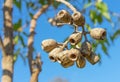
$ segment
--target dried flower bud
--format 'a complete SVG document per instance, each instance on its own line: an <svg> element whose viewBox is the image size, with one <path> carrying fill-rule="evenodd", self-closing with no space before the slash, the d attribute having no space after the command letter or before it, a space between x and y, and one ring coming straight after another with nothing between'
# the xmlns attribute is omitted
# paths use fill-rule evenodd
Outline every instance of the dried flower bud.
<svg viewBox="0 0 120 82"><path fill-rule="evenodd" d="M70 13L65 10L60 10L62 11L59 11L56 17L57 19L64 23L70 23L71 21L71 15L69 14Z"/></svg>
<svg viewBox="0 0 120 82"><path fill-rule="evenodd" d="M71 61L76 61L80 55L81 55L80 50L76 49L73 49L73 48L69 50L68 57Z"/></svg>
<svg viewBox="0 0 120 82"><path fill-rule="evenodd" d="M55 48L57 47L57 42L55 40L51 39L49 39L42 41L42 42L41 46L42 44L42 49L47 52L49 52Z"/></svg>
<svg viewBox="0 0 120 82"><path fill-rule="evenodd" d="M92 46L90 42L86 41L82 43L80 50L82 55L85 56L85 57L90 55L92 50Z"/></svg>
<svg viewBox="0 0 120 82"><path fill-rule="evenodd" d="M106 30L102 28L93 28L95 29L91 29L90 33L91 37L97 40L102 40L106 38Z"/></svg>
<svg viewBox="0 0 120 82"><path fill-rule="evenodd" d="M60 64L65 68L67 68L75 64L74 63L73 61L65 60L63 60L65 61Z"/></svg>
<svg viewBox="0 0 120 82"><path fill-rule="evenodd" d="M82 37L82 33L80 32L76 32L78 33L73 33L71 36L70 34L69 41L71 45L75 45L79 43L81 41Z"/></svg>
<svg viewBox="0 0 120 82"><path fill-rule="evenodd" d="M76 24L78 26L84 26L85 22L85 19L83 15L79 12L76 12L72 14L72 16L74 24Z"/></svg>
<svg viewBox="0 0 120 82"><path fill-rule="evenodd" d="M86 57L86 58L90 63L94 65L95 64L100 60L99 56L92 52L90 55L91 56Z"/></svg>
<svg viewBox="0 0 120 82"><path fill-rule="evenodd" d="M57 57L58 53L62 52L63 50L63 48L59 47L58 47L54 49L49 53L49 57L51 61L56 62L57 61Z"/></svg>
<svg viewBox="0 0 120 82"><path fill-rule="evenodd" d="M84 68L86 64L86 61L84 57L83 56L79 56L79 57L76 62L77 67L80 68Z"/></svg>

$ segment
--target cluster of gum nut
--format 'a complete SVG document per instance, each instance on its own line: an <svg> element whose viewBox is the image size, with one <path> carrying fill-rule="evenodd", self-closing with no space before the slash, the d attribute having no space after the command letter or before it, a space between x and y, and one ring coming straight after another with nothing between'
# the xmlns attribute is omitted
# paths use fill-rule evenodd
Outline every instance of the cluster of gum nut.
<svg viewBox="0 0 120 82"><path fill-rule="evenodd" d="M49 57L52 62L57 62L61 64L64 68L67 68L71 66L76 62L76 66L79 68L84 68L86 64L86 60L92 64L93 65L97 63L100 59L98 55L95 55L97 54L93 52L92 48L92 44L87 40L84 41L81 45L82 46L77 46L78 42L79 44L82 39L83 34L84 35L83 31L79 32L73 32L64 43L59 43L53 39L47 39L42 41L41 45L42 49L48 53L49 53ZM85 24L85 20L83 16L80 12L76 12L72 14L72 17L69 13L69 12L65 10L60 10L62 11L59 11L56 17L56 18L64 23L70 23L72 19L73 24L72 22L72 24L79 26L83 26ZM91 29L89 33L92 38L97 40L101 40L105 39L106 35L106 30L102 28L95 28ZM68 43L70 43L70 45L74 45L76 47L68 49Z"/></svg>

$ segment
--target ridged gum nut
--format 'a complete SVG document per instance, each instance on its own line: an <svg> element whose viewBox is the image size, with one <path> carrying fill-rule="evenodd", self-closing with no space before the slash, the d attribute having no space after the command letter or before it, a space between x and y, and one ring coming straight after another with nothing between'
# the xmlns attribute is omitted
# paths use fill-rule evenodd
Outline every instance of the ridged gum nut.
<svg viewBox="0 0 120 82"><path fill-rule="evenodd" d="M76 12L72 14L72 18L75 25L76 24L78 26L84 26L85 22L85 19L83 15L79 12Z"/></svg>
<svg viewBox="0 0 120 82"><path fill-rule="evenodd" d="M69 60L63 60L65 61L60 64L65 68L67 68L74 65L74 62Z"/></svg>
<svg viewBox="0 0 120 82"><path fill-rule="evenodd" d="M84 68L86 64L86 61L84 57L83 56L79 56L79 57L76 61L76 66L79 68Z"/></svg>
<svg viewBox="0 0 120 82"><path fill-rule="evenodd" d="M56 17L56 18L64 23L70 23L71 21L71 15L69 14L70 13L65 10L60 10L62 11L59 11Z"/></svg>
<svg viewBox="0 0 120 82"><path fill-rule="evenodd" d="M57 57L58 53L62 52L63 50L63 48L59 47L58 47L54 49L49 53L49 57L52 62L56 62L57 61Z"/></svg>
<svg viewBox="0 0 120 82"><path fill-rule="evenodd" d="M41 44L42 49L47 52L49 52L55 48L57 47L57 42L55 40L51 39L46 39L48 40L43 40Z"/></svg>
<svg viewBox="0 0 120 82"><path fill-rule="evenodd" d="M91 37L97 40L102 40L106 38L106 30L102 28L93 28L95 29L91 29L90 34Z"/></svg>
<svg viewBox="0 0 120 82"><path fill-rule="evenodd" d="M64 59L66 59L67 61L68 57L67 56L69 52L69 50L65 50L61 52L57 55L57 59L58 63L60 63L64 62Z"/></svg>
<svg viewBox="0 0 120 82"><path fill-rule="evenodd" d="M100 59L99 56L92 52L93 53L89 54L91 55L85 58L93 65L97 63Z"/></svg>
<svg viewBox="0 0 120 82"><path fill-rule="evenodd" d="M73 49L73 48L69 50L68 57L71 61L76 61L80 55L81 55L80 50L76 49Z"/></svg>
<svg viewBox="0 0 120 82"><path fill-rule="evenodd" d="M69 41L71 45L75 45L79 43L81 41L82 37L82 32L78 32L71 34L69 38Z"/></svg>
<svg viewBox="0 0 120 82"><path fill-rule="evenodd" d="M82 43L80 50L82 55L85 57L90 55L92 50L92 46L90 42L86 41Z"/></svg>

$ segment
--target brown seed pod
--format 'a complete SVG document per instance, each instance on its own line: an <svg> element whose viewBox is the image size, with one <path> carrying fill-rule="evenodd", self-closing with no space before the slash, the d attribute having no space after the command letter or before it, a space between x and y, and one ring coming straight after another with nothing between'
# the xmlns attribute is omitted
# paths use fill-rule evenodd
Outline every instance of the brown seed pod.
<svg viewBox="0 0 120 82"><path fill-rule="evenodd" d="M63 48L62 47L58 47L54 49L49 53L49 57L52 62L56 62L57 61L57 57L58 53L59 53L63 51Z"/></svg>
<svg viewBox="0 0 120 82"><path fill-rule="evenodd" d="M81 55L80 50L76 49L73 49L73 48L69 50L68 57L71 61L76 61L80 55Z"/></svg>
<svg viewBox="0 0 120 82"><path fill-rule="evenodd" d="M69 52L69 50L65 50L61 52L57 55L57 59L58 63L60 63L64 62L65 58L67 61L68 57L67 56Z"/></svg>
<svg viewBox="0 0 120 82"><path fill-rule="evenodd" d="M61 52L57 55L57 59L58 63L59 63L65 68L66 68L71 66L75 63L69 59L67 55L68 55L69 51L70 50L65 50Z"/></svg>
<svg viewBox="0 0 120 82"><path fill-rule="evenodd" d="M102 40L106 38L106 30L102 28L93 28L95 29L91 29L90 33L91 37L97 40Z"/></svg>
<svg viewBox="0 0 120 82"><path fill-rule="evenodd" d="M82 43L80 50L82 55L85 56L85 57L90 55L92 50L92 46L90 42L86 41Z"/></svg>
<svg viewBox="0 0 120 82"><path fill-rule="evenodd" d="M83 15L79 12L76 12L72 14L72 18L75 25L80 26L84 26L85 22L85 19Z"/></svg>
<svg viewBox="0 0 120 82"><path fill-rule="evenodd" d="M81 41L82 37L82 32L75 32L77 33L73 33L71 36L70 34L69 41L71 45L75 45L79 43Z"/></svg>
<svg viewBox="0 0 120 82"><path fill-rule="evenodd" d="M56 48L58 44L57 43L55 40L51 39L46 39L48 40L43 40L41 45L43 50L47 52L49 52L55 48Z"/></svg>
<svg viewBox="0 0 120 82"><path fill-rule="evenodd" d="M71 15L69 14L70 13L65 10L60 10L62 11L59 11L56 17L57 19L64 23L70 23L71 21Z"/></svg>
<svg viewBox="0 0 120 82"><path fill-rule="evenodd" d="M92 52L91 52L90 56L87 56L86 59L93 65L97 63L100 59L99 56Z"/></svg>
<svg viewBox="0 0 120 82"><path fill-rule="evenodd" d="M83 56L79 56L79 57L76 62L77 67L80 68L84 68L86 64L86 61L84 57Z"/></svg>

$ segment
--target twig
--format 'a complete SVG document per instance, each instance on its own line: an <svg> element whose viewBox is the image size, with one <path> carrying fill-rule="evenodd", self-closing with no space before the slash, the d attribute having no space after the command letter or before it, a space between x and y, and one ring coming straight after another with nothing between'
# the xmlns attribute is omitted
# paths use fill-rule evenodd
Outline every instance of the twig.
<svg viewBox="0 0 120 82"><path fill-rule="evenodd" d="M68 2L64 0L57 0L55 1L60 2L64 4L68 7L74 12L77 12L76 8Z"/></svg>
<svg viewBox="0 0 120 82"><path fill-rule="evenodd" d="M83 26L82 27L82 33L84 34L85 40L86 41L88 41L86 34L87 32L85 32L85 30ZM88 32L88 33L89 33L90 32Z"/></svg>
<svg viewBox="0 0 120 82"><path fill-rule="evenodd" d="M47 4L45 5L34 15L32 21L31 19L30 28L30 35L28 39L28 58L30 70L31 74L32 74L32 63L33 57L32 56L33 52L33 48L34 36L36 24L37 19L46 11L50 4Z"/></svg>

